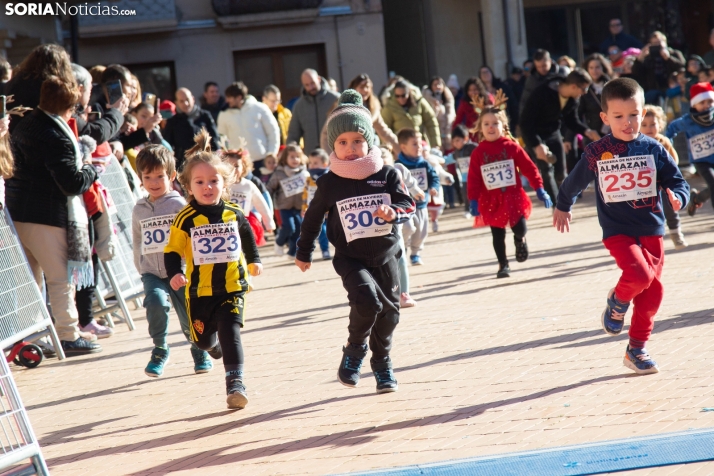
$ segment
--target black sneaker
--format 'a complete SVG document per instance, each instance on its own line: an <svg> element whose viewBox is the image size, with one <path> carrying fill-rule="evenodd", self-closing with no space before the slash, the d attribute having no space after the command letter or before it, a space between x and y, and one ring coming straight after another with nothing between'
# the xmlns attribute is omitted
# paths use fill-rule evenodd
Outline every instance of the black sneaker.
<svg viewBox="0 0 714 476"><path fill-rule="evenodd" d="M520 242L514 239L515 246L516 250L516 258L517 262L525 262L529 256L529 252L526 240L524 238Z"/></svg>
<svg viewBox="0 0 714 476"><path fill-rule="evenodd" d="M228 409L243 409L247 405L248 401L246 388L242 381L242 371L233 371L231 372L227 372L226 381L227 397L226 401Z"/></svg>
<svg viewBox="0 0 714 476"><path fill-rule="evenodd" d="M697 200L698 190L695 188L691 188L690 191L690 199L689 203L687 207L687 211L688 215L692 217L695 215L697 208Z"/></svg>
<svg viewBox="0 0 714 476"><path fill-rule="evenodd" d="M393 372L391 359L388 356L386 361L376 363L373 361L370 362L377 384L376 389L377 394L396 392L398 389L398 384L394 376Z"/></svg>
<svg viewBox="0 0 714 476"><path fill-rule="evenodd" d="M507 263L504 265L500 265L497 275L497 278L506 278L510 277L510 269Z"/></svg>
<svg viewBox="0 0 714 476"><path fill-rule="evenodd" d="M338 380L344 385L348 387L356 387L359 382L360 376L360 370L368 349L368 345L359 345L351 344L348 346L343 348L343 355L338 372Z"/></svg>
<svg viewBox="0 0 714 476"><path fill-rule="evenodd" d="M90 342L83 338L79 337L76 341L61 341L62 348L66 356L72 356L96 353L100 353L103 349L97 342Z"/></svg>
<svg viewBox="0 0 714 476"><path fill-rule="evenodd" d="M207 351L208 353L213 359L218 360L222 359L223 355L222 353L222 349L219 342L217 342L215 346Z"/></svg>

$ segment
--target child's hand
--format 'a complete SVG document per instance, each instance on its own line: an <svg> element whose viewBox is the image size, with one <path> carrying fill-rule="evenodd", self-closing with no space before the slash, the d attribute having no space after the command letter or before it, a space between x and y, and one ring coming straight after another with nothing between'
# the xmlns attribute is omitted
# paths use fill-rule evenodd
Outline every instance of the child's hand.
<svg viewBox="0 0 714 476"><path fill-rule="evenodd" d="M171 279L170 284L173 290L177 291L188 283L188 281L185 275L181 273L177 274Z"/></svg>
<svg viewBox="0 0 714 476"><path fill-rule="evenodd" d="M551 198L547 192L542 188L540 188L536 190L537 198L543 202L545 207L545 208L550 209L553 205Z"/></svg>
<svg viewBox="0 0 714 476"><path fill-rule="evenodd" d="M476 217L480 215L478 208L478 204L477 200L470 200L470 207L469 209L472 216Z"/></svg>
<svg viewBox="0 0 714 476"><path fill-rule="evenodd" d="M391 222L395 220L397 216L396 212L389 206L385 204L381 204L378 208L372 215L376 218L381 218L388 222Z"/></svg>
<svg viewBox="0 0 714 476"><path fill-rule="evenodd" d="M274 231L276 227L274 221L271 219L268 223L264 223L264 224L266 231L270 232Z"/></svg>
<svg viewBox="0 0 714 476"><path fill-rule="evenodd" d="M429 191L430 196L435 196L439 193L438 192L436 189L432 188L430 188Z"/></svg>
<svg viewBox="0 0 714 476"><path fill-rule="evenodd" d="M572 214L569 212L565 212L560 210L556 208L553 215L553 224L556 229L561 233L565 232L569 232L569 224L572 218Z"/></svg>
<svg viewBox="0 0 714 476"><path fill-rule="evenodd" d="M252 264L248 264L248 271L251 276L258 276L262 273L263 267L261 263L250 263Z"/></svg>
<svg viewBox="0 0 714 476"><path fill-rule="evenodd" d="M303 272L305 272L311 268L311 263L309 262L305 262L301 261L296 258L295 261L295 265Z"/></svg>
<svg viewBox="0 0 714 476"><path fill-rule="evenodd" d="M667 194L670 202L672 206L672 208L675 212L679 211L682 207L682 203L670 189L666 189Z"/></svg>
<svg viewBox="0 0 714 476"><path fill-rule="evenodd" d="M417 201L424 201L426 197L424 193L421 190L419 193L414 195L414 197L416 200Z"/></svg>

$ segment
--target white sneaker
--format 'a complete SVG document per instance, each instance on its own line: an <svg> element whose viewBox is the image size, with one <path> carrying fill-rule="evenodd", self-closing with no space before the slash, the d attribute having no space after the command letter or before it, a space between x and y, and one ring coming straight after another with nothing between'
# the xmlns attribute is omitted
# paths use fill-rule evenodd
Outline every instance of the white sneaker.
<svg viewBox="0 0 714 476"><path fill-rule="evenodd" d="M292 255L288 254L283 255L288 259L286 260L293 262L296 258L297 257Z"/></svg>
<svg viewBox="0 0 714 476"><path fill-rule="evenodd" d="M470 212L465 212L464 214L464 218L467 219L472 219L473 217Z"/></svg>
<svg viewBox="0 0 714 476"><path fill-rule="evenodd" d="M418 304L417 303L408 293L404 292L400 294L400 307L403 308L409 308L414 307Z"/></svg>
<svg viewBox="0 0 714 476"><path fill-rule="evenodd" d="M687 247L688 243L685 240L680 228L675 229L677 230L670 230L670 236L676 250L681 250Z"/></svg>
<svg viewBox="0 0 714 476"><path fill-rule="evenodd" d="M284 250L284 246L281 246L276 243L274 245L274 252L276 256L282 256L285 254Z"/></svg>
<svg viewBox="0 0 714 476"><path fill-rule="evenodd" d="M434 221L433 223L432 221L432 230L435 234L436 233L439 231L439 226L438 221Z"/></svg>
<svg viewBox="0 0 714 476"><path fill-rule="evenodd" d="M85 333L89 333L94 335L99 339L111 337L114 332L111 328L100 325L94 320L84 327L80 326L80 330Z"/></svg>

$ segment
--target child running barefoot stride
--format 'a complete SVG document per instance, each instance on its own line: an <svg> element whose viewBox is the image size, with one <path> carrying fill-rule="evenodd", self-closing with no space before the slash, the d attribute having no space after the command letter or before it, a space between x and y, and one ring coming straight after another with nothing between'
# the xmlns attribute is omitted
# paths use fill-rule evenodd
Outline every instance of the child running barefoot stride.
<svg viewBox="0 0 714 476"><path fill-rule="evenodd" d="M330 171L318 179L316 192L305 215L297 248L296 265L304 272L311 268L312 256L325 214L328 213L328 238L335 247L333 266L342 279L351 308L348 328L349 336L338 371L338 379L344 386L355 387L359 382L361 365L368 352L368 343L372 351L371 366L377 382L377 393L394 392L398 386L393 373L390 355L393 333L399 321L400 286L397 260L401 253L395 225L406 222L414 212L415 205L394 168L384 165L380 150L374 143L376 138L370 111L362 105L362 97L358 92L348 89L340 97L338 105L328 118L327 129L329 142L334 151L330 157Z"/></svg>
<svg viewBox="0 0 714 476"><path fill-rule="evenodd" d="M561 185L553 218L554 225L560 233L569 231L571 216L570 210L577 196L593 180L597 187L596 201L599 222L603 230L603 243L615 260L622 274L615 288L608 293L606 307L601 319L603 328L608 335L617 335L622 331L625 315L632 301L634 306L624 364L638 374L658 373L658 366L644 348L654 326L654 318L664 297L661 277L664 260L663 234L664 230L661 191L665 191L674 211L678 211L686 204L689 197L689 186L683 178L673 159L659 142L640 133L640 125L645 114L643 89L633 79L621 78L608 82L603 89L601 99L603 121L613 132L587 146L583 158Z"/></svg>
<svg viewBox="0 0 714 476"><path fill-rule="evenodd" d="M494 248L499 264L497 278L505 278L510 276L510 270L506 252L506 225L513 231L517 262L523 262L527 260L529 253L525 237L527 230L526 220L530 217L532 204L521 183L519 172L525 175L534 188L539 199L544 202L546 208L552 208L552 200L543 188L543 181L538 169L521 146L511 137L506 113L499 107L498 99L495 106L476 106L479 117L475 127L479 137L479 144L471 155L468 177L468 195L473 216L482 215L485 224L491 227ZM501 104L505 106L505 99Z"/></svg>
<svg viewBox="0 0 714 476"><path fill-rule="evenodd" d="M179 180L191 200L177 215L171 228L169 241L164 250L164 259L171 286L175 291L185 285L191 339L199 347L216 356L222 354L226 376L227 404L230 409L243 409L248 402L246 388L243 381L244 358L239 329L244 325L244 298L249 286L248 275L257 276L263 271L251 226L240 208L227 201L234 170L210 150L210 136L203 128L195 137L196 145L186 153L187 158ZM186 274L181 267L181 258L186 259Z"/></svg>

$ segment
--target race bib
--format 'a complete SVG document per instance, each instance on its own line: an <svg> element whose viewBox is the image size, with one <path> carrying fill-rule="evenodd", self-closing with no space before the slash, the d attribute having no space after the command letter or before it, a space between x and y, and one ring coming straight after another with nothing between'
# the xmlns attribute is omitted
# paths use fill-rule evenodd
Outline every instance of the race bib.
<svg viewBox="0 0 714 476"><path fill-rule="evenodd" d="M514 161L512 158L507 160L486 164L481 166L481 171L484 183L487 189L491 190L503 188L516 185L516 173Z"/></svg>
<svg viewBox="0 0 714 476"><path fill-rule="evenodd" d="M707 157L714 154L714 130L711 130L695 136L688 140L693 159L696 160Z"/></svg>
<svg viewBox="0 0 714 476"><path fill-rule="evenodd" d="M464 157L456 159L457 163L459 169L462 174L468 174L470 163L470 157Z"/></svg>
<svg viewBox="0 0 714 476"><path fill-rule="evenodd" d="M317 190L317 186L308 186L307 189L308 189L307 204L309 206L312 200L313 200Z"/></svg>
<svg viewBox="0 0 714 476"><path fill-rule="evenodd" d="M142 234L141 253L145 255L162 252L168 241L171 226L174 219L174 215L165 215L156 217L140 220L140 225Z"/></svg>
<svg viewBox="0 0 714 476"><path fill-rule="evenodd" d="M392 230L392 225L380 218L375 218L373 214L381 204L391 205L391 202L389 194L373 194L363 196L355 197L343 200L336 203L343 229L348 243L357 239L389 235Z"/></svg>
<svg viewBox="0 0 714 476"><path fill-rule="evenodd" d="M306 181L304 175L295 175L295 176L281 180L280 183L285 197L290 197L304 192Z"/></svg>
<svg viewBox="0 0 714 476"><path fill-rule="evenodd" d="M241 247L240 237L238 231L238 223L234 221L227 223L211 224L195 227L191 229L191 238L192 244L194 265L198 266L201 265L235 262L240 259Z"/></svg>
<svg viewBox="0 0 714 476"><path fill-rule="evenodd" d="M419 188L424 191L428 191L427 168L417 168L410 170L411 174L417 182Z"/></svg>
<svg viewBox="0 0 714 476"><path fill-rule="evenodd" d="M642 156L624 157L598 161L598 178L600 190L605 202L620 202L642 199L657 196L656 179L656 169L653 155Z"/></svg>
<svg viewBox="0 0 714 476"><path fill-rule="evenodd" d="M231 191L231 202L235 203L235 204L239 205L246 215L250 213L251 210L246 209L252 202L252 196L251 192L247 191L248 192Z"/></svg>

